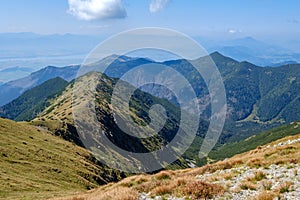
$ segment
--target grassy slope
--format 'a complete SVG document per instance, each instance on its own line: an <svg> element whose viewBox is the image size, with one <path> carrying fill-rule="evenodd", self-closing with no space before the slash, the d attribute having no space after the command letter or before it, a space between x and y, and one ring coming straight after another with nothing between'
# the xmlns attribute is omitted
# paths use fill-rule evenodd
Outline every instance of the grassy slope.
<svg viewBox="0 0 300 200"><path fill-rule="evenodd" d="M0 199L43 199L58 196L72 194L76 192L85 190L108 182L111 180L115 180L117 176L111 171L94 163L90 155L86 150L37 128L23 123L18 123L8 120L0 119L0 148L1 152L0 157Z"/></svg>
<svg viewBox="0 0 300 200"><path fill-rule="evenodd" d="M154 197L157 195L168 197L169 195L178 197L189 196L193 199L209 198L210 199L217 195L222 195L226 190L223 185L220 185L212 183L208 180L204 182L194 177L208 173L214 173L218 174L218 170L233 169L237 167L264 168L268 168L271 164L288 166L292 164L300 165L300 142L295 143L283 146L273 146L288 140L300 139L300 134L293 136L289 136L260 147L248 152L234 156L234 157L198 168L173 171L164 171L154 175L140 175L129 177L115 184L110 184L84 194L59 199L67 200L78 199L84 200L103 199L115 199L119 200L124 199L138 199L139 195L144 192L145 193L151 192Z"/></svg>
<svg viewBox="0 0 300 200"><path fill-rule="evenodd" d="M117 80L103 75L97 87L96 105L97 115L99 121L99 125L105 133L107 137L113 141L117 145L123 149L134 152L144 152L153 151L161 148L161 144L173 137L177 130L177 125L179 119L177 107L165 100L157 98L137 90L131 101L131 110L126 112L130 114L135 122L141 124L145 124L149 122L148 112L152 104L162 104L169 113L170 118L164 127L157 136L152 137L145 139L140 139L130 136L122 131L117 125L113 118L113 113L110 101L110 97ZM77 109L84 105L84 99L77 100L78 97L73 97L74 84L70 83L62 93L63 94L52 100L51 105L42 112L36 119L31 122L32 124L46 127L57 135L61 135L64 139L72 141L80 145L80 139L75 129L69 129L69 127L74 127L73 113L73 109ZM82 84L86 86L92 82L89 80L100 75L96 73L90 73L79 78L77 84ZM186 162L181 157L168 167L171 168L180 168L187 167ZM120 158L120 162L125 158L117 152L113 152ZM103 159L104 156L109 158L113 156L106 152L106 155L101 155ZM122 112L115 111L121 118L123 117ZM101 142L97 138L98 146L103 146ZM80 115L85 116L84 111ZM123 143L125 139L127 143Z"/></svg>
<svg viewBox="0 0 300 200"><path fill-rule="evenodd" d="M232 143L228 143L211 152L208 157L213 160L219 160L231 157L237 154L245 152L254 149L259 146L275 141L282 138L300 133L300 121L281 126L252 136L244 140L242 140L238 142Z"/></svg>

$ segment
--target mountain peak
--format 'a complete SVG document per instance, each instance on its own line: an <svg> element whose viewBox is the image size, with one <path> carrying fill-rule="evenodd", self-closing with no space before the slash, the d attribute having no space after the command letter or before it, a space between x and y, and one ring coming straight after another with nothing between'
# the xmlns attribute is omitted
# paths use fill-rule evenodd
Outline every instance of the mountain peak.
<svg viewBox="0 0 300 200"><path fill-rule="evenodd" d="M218 57L216 56L221 57L226 57L224 56L220 53L217 51L214 52L209 55L212 57Z"/></svg>
<svg viewBox="0 0 300 200"><path fill-rule="evenodd" d="M217 51L216 51L212 53L211 52L210 56L215 62L218 61L225 61L225 60L229 62L239 62L229 57L225 56Z"/></svg>

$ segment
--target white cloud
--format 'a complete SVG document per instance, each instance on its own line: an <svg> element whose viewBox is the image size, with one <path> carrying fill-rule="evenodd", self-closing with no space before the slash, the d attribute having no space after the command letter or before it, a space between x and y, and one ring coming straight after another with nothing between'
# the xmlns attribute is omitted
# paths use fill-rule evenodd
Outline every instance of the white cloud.
<svg viewBox="0 0 300 200"><path fill-rule="evenodd" d="M170 0L152 0L149 7L150 12L153 13L157 12L161 10L168 4Z"/></svg>
<svg viewBox="0 0 300 200"><path fill-rule="evenodd" d="M230 29L229 28L228 33L233 34L234 34L238 31L234 29Z"/></svg>
<svg viewBox="0 0 300 200"><path fill-rule="evenodd" d="M235 34L244 32L242 30L232 29L228 29L228 33L231 34Z"/></svg>
<svg viewBox="0 0 300 200"><path fill-rule="evenodd" d="M122 4L121 0L68 0L69 5L69 9L68 12L80 19L85 20L107 19L108 18L124 18L127 16L126 11Z"/></svg>

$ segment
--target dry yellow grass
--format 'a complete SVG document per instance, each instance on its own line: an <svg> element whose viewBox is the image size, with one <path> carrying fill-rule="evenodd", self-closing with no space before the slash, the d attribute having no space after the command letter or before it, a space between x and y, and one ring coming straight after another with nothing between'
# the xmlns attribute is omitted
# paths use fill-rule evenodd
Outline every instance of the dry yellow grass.
<svg viewBox="0 0 300 200"><path fill-rule="evenodd" d="M77 192L83 192L91 188L97 187L101 184L105 184L115 179L118 172L114 172L110 169L104 166L97 165L93 160L90 153L85 149L77 146L58 137L52 135L42 129L31 126L25 123L18 123L8 120L0 118L0 199L44 199L52 197L58 197L66 195L71 195Z"/></svg>
<svg viewBox="0 0 300 200"><path fill-rule="evenodd" d="M262 191L262 193L261 191L255 199L256 200L273 200L275 197L279 196L278 195L272 192Z"/></svg>
<svg viewBox="0 0 300 200"><path fill-rule="evenodd" d="M126 200L137 199L140 193L151 193L151 196L176 196L180 197L185 196L189 196L193 199L206 198L211 198L224 193L224 188L221 186L216 184L212 184L202 181L197 180L194 176L190 175L182 176L178 176L177 172L164 171L154 175L138 175L127 178L115 184L111 184L107 186L100 187L99 189L88 192L84 194L71 197L55 199L58 200L72 200L75 198L79 198L84 200L97 199L101 200L112 199L122 199Z"/></svg>
<svg viewBox="0 0 300 200"><path fill-rule="evenodd" d="M257 185L250 181L243 181L240 185L239 187L243 190L256 190L257 189Z"/></svg>
<svg viewBox="0 0 300 200"><path fill-rule="evenodd" d="M258 167L267 167L273 164L280 164L299 163L300 159L300 143L295 143L289 145L267 148L267 145L259 147L253 150L216 163L203 166L199 168L178 170L176 171L163 171L154 175L139 175L126 178L118 183L107 186L100 187L100 188L82 195L66 198L63 200L72 200L73 198L92 199L95 197L97 199L105 199L107 195L113 199L121 199L118 197L112 197L112 194L117 194L126 199L136 198L140 193L144 192L146 193L151 192L152 196L160 195L163 196L176 196L181 197L186 196L192 199L213 198L216 196L221 195L225 192L225 188L221 185L208 183L207 181L201 181L196 179L195 176L231 168L243 166ZM255 171L253 176L247 178L241 182L240 187L235 189L238 190L246 189L255 190L258 188L257 182L262 181L264 189L256 198L258 200L268 200L279 196L279 194L289 190L291 186L291 184L287 182L279 185L276 191L269 191L272 186L272 182L264 180L266 176L261 170ZM212 181L219 179L229 179L235 175L234 171L230 173L220 173L218 177L214 177ZM269 145L271 146L287 140L292 140L300 138L300 134L285 138L272 143ZM122 192L123 190L127 192Z"/></svg>
<svg viewBox="0 0 300 200"><path fill-rule="evenodd" d="M130 188L119 186L118 187L114 187L108 190L94 190L86 194L76 196L67 198L58 198L55 200L67 200L65 199L74 200L113 200L111 199L118 200L138 200L139 195L137 191Z"/></svg>

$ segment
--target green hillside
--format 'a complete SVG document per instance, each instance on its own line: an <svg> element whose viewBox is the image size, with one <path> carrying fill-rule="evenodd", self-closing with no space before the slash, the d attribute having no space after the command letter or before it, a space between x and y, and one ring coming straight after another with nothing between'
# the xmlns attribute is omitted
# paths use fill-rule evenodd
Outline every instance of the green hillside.
<svg viewBox="0 0 300 200"><path fill-rule="evenodd" d="M215 160L220 160L234 156L234 155L249 151L263 145L267 144L285 137L295 135L300 133L300 121L296 122L293 122L289 124L285 125L269 130L263 132L252 136L241 141L232 143L228 143L210 152L209 157L210 159Z"/></svg>
<svg viewBox="0 0 300 200"><path fill-rule="evenodd" d="M35 127L22 123L18 123L8 120L0 118L0 148L1 152L0 159L0 199L42 199L69 194L93 188L99 185L118 180L124 175L97 164L94 158L84 149L77 146L58 137L52 135L40 128Z"/></svg>
<svg viewBox="0 0 300 200"><path fill-rule="evenodd" d="M57 77L58 78L51 79L36 87L27 91L22 95L13 101L5 105L0 108L0 116L6 118L11 119L17 121L25 121L33 119L42 111L48 106L50 105L49 99L53 98L61 93L66 86L69 83L61 78Z"/></svg>

